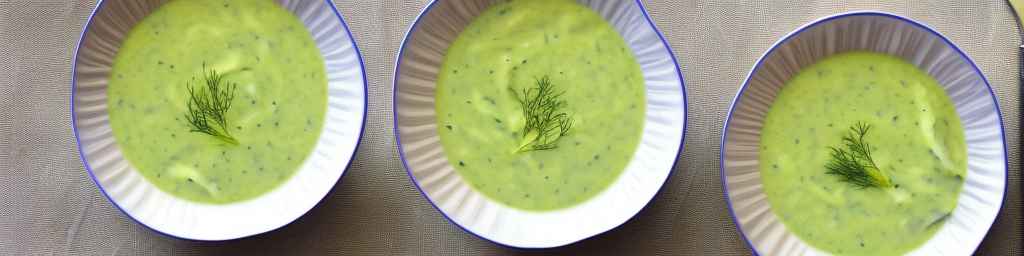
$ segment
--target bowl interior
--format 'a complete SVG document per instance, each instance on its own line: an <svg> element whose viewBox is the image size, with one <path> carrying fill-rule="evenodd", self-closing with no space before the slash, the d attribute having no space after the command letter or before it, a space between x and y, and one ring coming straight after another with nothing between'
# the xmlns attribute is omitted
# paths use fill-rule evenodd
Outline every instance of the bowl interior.
<svg viewBox="0 0 1024 256"><path fill-rule="evenodd" d="M108 118L107 99L107 86L112 64L125 36L141 20L165 2L155 1L101 1L87 24L78 47L74 62L72 104L73 126L83 162L102 192L122 211L131 218L156 231L174 237L199 240L224 240L248 236L269 231L290 223L316 205L331 189L342 175L353 155L362 130L365 114L365 85L361 58L345 24L330 1L277 0L279 4L296 15L311 33L324 59L328 81L328 107L323 130L311 154L289 180L267 193L254 199L223 205L203 204L177 198L159 189L146 180L125 159L113 136Z"/></svg>
<svg viewBox="0 0 1024 256"><path fill-rule="evenodd" d="M413 180L424 195L451 221L471 233L500 244L517 247L532 248L560 246L587 238L618 226L639 212L653 197L668 177L681 148L685 121L685 94L682 77L671 51L648 18L639 1L578 1L583 5L590 7L608 21L623 37L630 46L641 67L646 86L647 107L643 135L632 160L618 179L600 194L581 204L561 210L539 212L519 210L492 201L468 186L448 163L437 132L434 98L437 76L448 47L464 27L489 6L500 1L435 1L428 5L408 33L399 56L395 76L395 99L396 133L403 161Z"/></svg>
<svg viewBox="0 0 1024 256"><path fill-rule="evenodd" d="M828 17L808 24L789 34L773 46L755 65L734 103L726 123L723 140L722 173L731 210L742 234L757 252L770 255L826 254L808 245L787 230L771 210L762 187L759 169L759 155L760 135L764 117L775 98L786 82L803 68L835 53L857 50L863 50L884 53L905 59L934 77L952 100L965 129L967 152L967 176L955 210L951 217L929 241L911 253L917 255L936 255L940 254L969 255L983 239L999 210L1005 190L1006 160L1004 138L998 106L987 81L971 60L947 39L929 27L908 19L891 14L872 12L855 12Z"/></svg>

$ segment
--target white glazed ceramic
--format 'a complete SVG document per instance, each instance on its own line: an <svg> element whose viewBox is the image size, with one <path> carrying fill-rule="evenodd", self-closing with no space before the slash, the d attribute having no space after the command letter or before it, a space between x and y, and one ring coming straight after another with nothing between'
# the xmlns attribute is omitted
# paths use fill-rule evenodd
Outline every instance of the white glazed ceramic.
<svg viewBox="0 0 1024 256"><path fill-rule="evenodd" d="M671 50L647 15L640 1L578 1L583 5L588 6L605 18L623 37L634 53L642 69L646 85L646 118L641 142L632 160L618 179L605 190L588 201L566 209L551 211L525 211L494 202L468 186L449 164L437 133L434 99L435 81L447 48L465 26L490 5L499 1L432 1L418 17L407 34L397 61L394 88L395 131L403 162L414 182L429 201L448 219L468 232L498 244L521 248L542 248L566 245L598 234L619 226L636 214L654 197L669 175L681 149L685 123L685 93L682 76Z"/></svg>
<svg viewBox="0 0 1024 256"><path fill-rule="evenodd" d="M83 163L102 192L119 209L132 219L160 233L179 238L199 240L224 240L250 236L279 228L295 220L319 203L339 180L353 157L364 124L366 105L366 92L364 72L360 55L347 27L331 1L279 0L277 2L300 18L314 38L325 61L328 81L328 106L323 131L311 154L290 179L278 187L259 197L241 202L219 205L198 203L178 198L160 190L145 179L125 159L111 132L108 117L106 88L112 63L127 32L138 22L167 0L133 1L101 1L88 21L79 43L73 63L73 82L71 111L74 131Z"/></svg>
<svg viewBox="0 0 1024 256"><path fill-rule="evenodd" d="M909 255L970 255L983 239L1001 207L1005 192L1006 174L1006 158L1003 129L996 99L986 79L970 58L949 40L934 30L918 22L892 14L876 12L853 12L827 17L810 23L787 35L769 49L755 65L734 101L725 125L722 143L722 177L726 195L731 211L739 229L756 253L767 255L814 255L827 254L810 246L788 231L772 211L763 191L759 170L759 141L764 116L785 82L803 68L835 53L854 50L864 50L890 54L907 60L936 78L952 100L965 129L967 152L967 175L956 208L949 219L931 239Z"/></svg>

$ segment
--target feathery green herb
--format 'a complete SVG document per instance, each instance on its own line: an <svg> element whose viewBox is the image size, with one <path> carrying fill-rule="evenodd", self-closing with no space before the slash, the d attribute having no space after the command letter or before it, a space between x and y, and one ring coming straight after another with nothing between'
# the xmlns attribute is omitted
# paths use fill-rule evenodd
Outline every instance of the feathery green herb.
<svg viewBox="0 0 1024 256"><path fill-rule="evenodd" d="M231 107L237 85L225 79L225 74L221 74L214 70L207 70L206 65L203 63L202 79L198 81L199 86L195 77L186 84L189 95L187 102L188 111L185 116L186 119L191 126L191 132L196 132L205 133L232 145L239 145L238 141L230 134L227 117L227 112ZM248 70L248 68L243 68L242 71Z"/></svg>
<svg viewBox="0 0 1024 256"><path fill-rule="evenodd" d="M841 180L849 183L860 188L867 188L874 187L885 188L893 186L890 179L876 164L872 158L870 145L865 140L865 136L870 131L871 126L865 123L859 122L850 128L850 130L842 139L843 143L843 147L830 147L831 153L831 160L826 165L827 173L838 176Z"/></svg>
<svg viewBox="0 0 1024 256"><path fill-rule="evenodd" d="M557 143L560 138L567 135L574 122L573 118L563 110L567 105L561 98L565 91L556 91L549 78L545 76L536 80L536 87L523 89L521 94L510 88L516 96L522 108L522 113L525 118L525 124L522 132L523 140L516 152L521 152L553 149L557 147Z"/></svg>

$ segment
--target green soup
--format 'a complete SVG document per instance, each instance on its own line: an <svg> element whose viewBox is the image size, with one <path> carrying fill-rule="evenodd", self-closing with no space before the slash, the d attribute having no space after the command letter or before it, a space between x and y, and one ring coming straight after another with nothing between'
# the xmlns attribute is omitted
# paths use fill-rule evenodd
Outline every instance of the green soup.
<svg viewBox="0 0 1024 256"><path fill-rule="evenodd" d="M125 157L146 179L163 191L182 198L203 203L229 203L253 198L271 190L290 178L311 151L319 136L326 109L326 83L324 63L310 34L298 18L269 0L176 0L165 4L135 26L127 36L115 59L108 88L108 106L113 134ZM186 84L194 80L202 81L204 67L227 74L223 78L237 86L231 106L225 115L230 132L239 143L232 145L200 132L190 132L193 128L186 120L189 95Z"/></svg>
<svg viewBox="0 0 1024 256"><path fill-rule="evenodd" d="M954 106L944 91L933 78L910 63L896 57L876 53L853 52L831 56L802 70L785 85L767 114L761 136L760 173L771 208L789 230L814 247L832 253L844 255L897 255L905 253L923 244L941 227L954 209L966 174L966 158L964 132ZM826 164L831 158L829 147L841 147L844 134L858 121L872 126L866 137L875 164L888 175L894 185L888 188L859 188L841 180L838 175L826 174Z"/></svg>
<svg viewBox="0 0 1024 256"><path fill-rule="evenodd" d="M645 88L640 68L628 46L616 31L595 12L573 1L512 1L492 6L468 25L447 51L436 88L436 111L441 143L450 163L467 183L489 198L512 207L529 210L550 210L572 206L595 196L615 180L633 156L643 128L645 105ZM547 76L555 89L564 92L565 109L575 121L569 133L559 139L555 149L517 152L524 137L525 116L515 93L534 86L538 78Z"/></svg>

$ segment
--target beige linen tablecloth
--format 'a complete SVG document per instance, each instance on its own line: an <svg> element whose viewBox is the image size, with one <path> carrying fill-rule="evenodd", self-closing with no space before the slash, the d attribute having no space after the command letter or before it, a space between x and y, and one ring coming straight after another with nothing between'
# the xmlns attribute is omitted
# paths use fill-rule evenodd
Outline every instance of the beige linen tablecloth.
<svg viewBox="0 0 1024 256"><path fill-rule="evenodd" d="M71 59L78 36L95 3L91 1L37 0L0 0L0 255L42 254L105 255L174 254L313 254L336 253L352 255L381 254L397 255L440 254L492 255L521 253L471 236L445 220L415 189L398 158L392 131L391 83L395 57L405 31L427 2L387 0L338 1L338 5L364 55L369 88L369 110L365 132L355 160L343 179L319 206L292 224L270 233L236 241L212 243L183 241L157 235L120 214L99 192L81 164L72 133L69 109ZM986 255L1022 255L1022 229L1018 62L1020 38L1009 7L999 0L909 0L887 3L808 0L774 1L660 1L646 2L652 17L673 47L685 76L690 109L684 152L669 181L648 208L621 227L588 240L549 252L560 254L600 254L743 255L752 253L741 239L728 212L720 182L719 146L724 117L731 100L756 59L779 37L812 20L842 11L872 9L904 15L931 25L963 48L979 65L992 84L1001 104L1010 156L1008 192L1003 209L977 254Z"/></svg>

